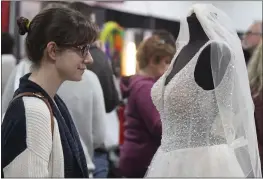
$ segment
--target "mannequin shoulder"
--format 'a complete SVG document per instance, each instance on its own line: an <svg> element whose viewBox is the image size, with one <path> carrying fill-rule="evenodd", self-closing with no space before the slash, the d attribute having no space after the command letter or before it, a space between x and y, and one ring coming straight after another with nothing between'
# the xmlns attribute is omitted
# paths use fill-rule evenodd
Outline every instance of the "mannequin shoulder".
<svg viewBox="0 0 263 179"><path fill-rule="evenodd" d="M199 57L195 68L195 79L196 83L204 89L206 90L210 90L215 88L216 87L213 83L212 67L214 69L215 69L219 70L219 68L223 75L224 74L230 62L231 58L231 51L227 44L219 42L212 42L204 48ZM223 79L219 79L220 81Z"/></svg>
<svg viewBox="0 0 263 179"><path fill-rule="evenodd" d="M224 55L225 56L231 56L231 52L230 48L226 43L222 42L219 42L216 41L212 42L204 48L204 49L201 53L200 55L209 54L207 53L211 54L211 53Z"/></svg>
<svg viewBox="0 0 263 179"><path fill-rule="evenodd" d="M224 56L229 56L229 57L231 56L231 52L230 48L227 44L223 42L219 42L215 41L216 42L212 42L210 45L210 49L212 53L213 52L219 53Z"/></svg>
<svg viewBox="0 0 263 179"><path fill-rule="evenodd" d="M229 46L226 43L222 42L218 42L214 41L204 48L204 50L200 53L199 60L199 62L201 58L202 59L201 61L208 63L210 67L211 60L222 59L220 60L224 59L223 60L226 65L230 62L231 58L231 50Z"/></svg>
<svg viewBox="0 0 263 179"><path fill-rule="evenodd" d="M229 47L226 43L222 42L220 42L214 41L205 47L204 49L200 54L199 60L202 59L207 59L203 61L209 62L210 60L217 59L224 59L225 62L229 62L231 58L231 51Z"/></svg>

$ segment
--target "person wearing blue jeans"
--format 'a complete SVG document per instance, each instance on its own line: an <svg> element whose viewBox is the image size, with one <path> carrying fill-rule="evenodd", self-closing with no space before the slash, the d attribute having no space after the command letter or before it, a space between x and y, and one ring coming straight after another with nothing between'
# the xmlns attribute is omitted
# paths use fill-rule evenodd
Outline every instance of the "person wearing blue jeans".
<svg viewBox="0 0 263 179"><path fill-rule="evenodd" d="M96 178L107 178L109 170L109 169L108 152L106 150L102 149L96 149L94 153L93 162L95 166L95 169L93 173L93 177Z"/></svg>

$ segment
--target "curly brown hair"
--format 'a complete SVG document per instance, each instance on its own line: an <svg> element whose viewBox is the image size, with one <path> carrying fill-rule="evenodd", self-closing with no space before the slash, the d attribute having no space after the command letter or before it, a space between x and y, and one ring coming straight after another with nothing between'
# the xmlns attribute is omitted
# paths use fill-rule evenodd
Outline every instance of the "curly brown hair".
<svg viewBox="0 0 263 179"><path fill-rule="evenodd" d="M154 59L154 61L157 65L159 63L162 58L167 57L173 57L176 51L175 47L174 47L167 43L163 40L156 36L152 36L150 37L144 41L141 42L137 50L136 58L137 60L138 68L141 69L145 68L149 63L150 61L150 59Z"/></svg>
<svg viewBox="0 0 263 179"><path fill-rule="evenodd" d="M153 35L155 35L162 39L163 40L168 44L169 44L173 47L175 48L175 46L176 42L174 37L169 31L162 29L158 29L160 30L155 30L153 33Z"/></svg>

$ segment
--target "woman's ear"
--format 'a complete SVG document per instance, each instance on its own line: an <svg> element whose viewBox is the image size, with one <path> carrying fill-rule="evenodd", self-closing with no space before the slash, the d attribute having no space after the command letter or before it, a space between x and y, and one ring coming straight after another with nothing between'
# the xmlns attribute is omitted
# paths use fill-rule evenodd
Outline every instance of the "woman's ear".
<svg viewBox="0 0 263 179"><path fill-rule="evenodd" d="M159 64L160 62L160 57L158 56L152 56L149 61L149 65L150 65L154 66Z"/></svg>
<svg viewBox="0 0 263 179"><path fill-rule="evenodd" d="M56 58L56 52L57 46L55 42L52 41L48 43L46 47L46 50L47 54L49 57L50 58L53 60L57 59Z"/></svg>
<svg viewBox="0 0 263 179"><path fill-rule="evenodd" d="M159 64L161 60L160 56L155 56L154 58L154 62L155 64Z"/></svg>

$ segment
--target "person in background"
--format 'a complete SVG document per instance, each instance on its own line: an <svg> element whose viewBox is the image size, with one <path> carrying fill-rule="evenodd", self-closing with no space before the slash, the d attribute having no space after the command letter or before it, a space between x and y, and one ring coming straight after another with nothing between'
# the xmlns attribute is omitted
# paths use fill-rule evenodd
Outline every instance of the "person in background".
<svg viewBox="0 0 263 179"><path fill-rule="evenodd" d="M162 39L156 36L153 36L140 43L136 56L139 69L137 74L129 78L129 80L125 79L126 86L123 82L121 89L124 95L128 96L128 101L125 114L125 124L124 141L120 151L120 162L119 166L120 174L125 177L139 178L144 177L146 171L152 159L152 158L160 144L162 131L160 116L151 99L150 95L152 86L156 81L167 69L175 53L175 48Z"/></svg>
<svg viewBox="0 0 263 179"><path fill-rule="evenodd" d="M8 33L6 32L2 32L1 35L1 43L2 41L1 48L2 66L1 65L2 70L1 83L2 95L8 79L10 75L12 70L14 69L17 62L17 61L13 54L14 40L12 36Z"/></svg>
<svg viewBox="0 0 263 179"><path fill-rule="evenodd" d="M248 65L248 72L251 89L252 95L253 101L254 99L255 111L255 120L257 132L258 141L260 157L261 161L261 171L263 171L263 120L263 69L262 44L262 40L256 49L255 49L251 59Z"/></svg>
<svg viewBox="0 0 263 179"><path fill-rule="evenodd" d="M92 45L90 49L90 53L94 61L93 64L87 65L87 68L96 74L100 82L103 92L104 101L106 112L106 117L108 121L111 117L110 114L114 111L119 104L120 100L118 94L114 81L112 68L110 65L109 60L107 56L99 46L98 38ZM93 161L95 165L95 170L93 174L94 178L103 178L107 177L109 168L108 152L106 147L100 146L102 147L94 148L94 152ZM95 22L95 16L91 8L82 2L71 2L68 7L72 9L76 10L82 13L88 19ZM106 124L106 131L109 127ZM106 140L108 140L107 138L106 136Z"/></svg>
<svg viewBox="0 0 263 179"><path fill-rule="evenodd" d="M10 102L12 99L15 92L19 87L20 79L22 77L28 73L32 72L31 71L32 62L27 58L23 58L25 59L21 59L20 61L11 72L11 73L8 79L5 87L3 90L1 110L2 117L5 113L8 107Z"/></svg>
<svg viewBox="0 0 263 179"><path fill-rule="evenodd" d="M164 40L166 43L170 45L174 48L176 48L176 42L173 35L169 32L163 29L159 29L161 30L155 30L152 35L155 36L159 37L159 38Z"/></svg>
<svg viewBox="0 0 263 179"><path fill-rule="evenodd" d="M80 13L68 8L51 8L40 11L30 22L27 18L22 17L18 18L17 22L19 29L19 34L23 35L27 34L25 41L27 56L33 65L31 73L24 75L20 80L19 87L15 92L14 97L18 96L10 104L5 113L1 128L1 150L2 174L6 177L35 177L78 178L88 178L89 176L85 155L78 132L74 124L69 111L62 99L57 95L57 91L63 82L68 81L80 81L86 69L86 64L91 63L92 59L89 51L89 47L95 40L98 34L98 30L95 25L88 20ZM24 96L20 97L17 95L22 95L28 93Z"/></svg>
<svg viewBox="0 0 263 179"><path fill-rule="evenodd" d="M176 48L176 42L173 35L169 32L163 29L158 29L153 32L152 36L156 36L158 38L163 40L168 44L172 46L174 48ZM129 80L131 76L126 76L121 78L120 83L121 97L124 101L123 105L121 110L124 110L127 102L126 101L128 96L129 96L127 91L125 89L128 84L129 84ZM122 145L124 138L124 125L125 117L123 112L122 111L119 115L119 118L123 120L120 121L120 142Z"/></svg>
<svg viewBox="0 0 263 179"><path fill-rule="evenodd" d="M249 28L247 32L243 35L242 40L242 45L244 52L246 59L245 57L247 64L249 60L253 53L253 52L256 48L262 39L262 21L255 21Z"/></svg>
<svg viewBox="0 0 263 179"><path fill-rule="evenodd" d="M97 75L100 81L103 91L103 92L105 103L106 112L108 113L115 109L119 103L119 100L118 93L115 86L113 78L113 73L111 67L109 63L109 60L105 53L103 52L101 48L99 48L97 44L98 38L97 41L91 46L90 50L91 56L92 56L94 60L93 64L86 66ZM93 19L95 22L94 18L94 14L90 8L84 3L80 2L74 2L69 4L69 7L80 12L84 15L89 19Z"/></svg>

